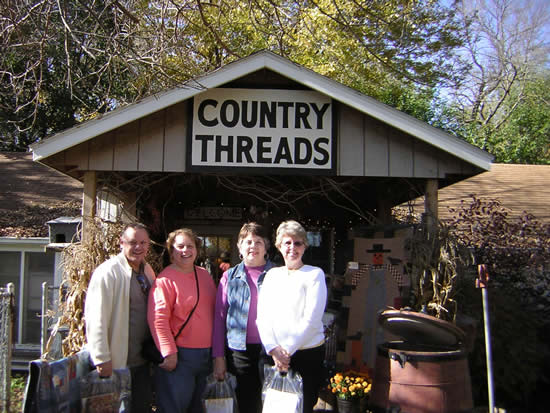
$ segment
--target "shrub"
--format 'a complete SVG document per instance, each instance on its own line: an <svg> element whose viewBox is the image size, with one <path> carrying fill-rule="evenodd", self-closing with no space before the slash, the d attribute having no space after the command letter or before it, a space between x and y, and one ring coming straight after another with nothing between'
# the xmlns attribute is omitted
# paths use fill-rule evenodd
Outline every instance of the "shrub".
<svg viewBox="0 0 550 413"><path fill-rule="evenodd" d="M495 387L495 397L497 404L511 411L546 411L545 398L540 398L549 381L547 368L550 352L550 344L544 336L548 328L548 318L550 311L550 225L543 225L527 212L516 219L509 218L509 213L497 200L484 201L474 197L470 203L462 202L460 207L453 209L454 219L450 224L459 240L473 252L476 263L488 265L490 277L488 292L490 308L491 338L493 357L493 376ZM487 404L487 386L484 335L483 331L479 331L470 360L475 404ZM461 279L457 286L457 300L461 313L477 319L479 328L483 327L483 315L480 291L474 287L475 275Z"/></svg>
<svg viewBox="0 0 550 413"><path fill-rule="evenodd" d="M20 374L16 373L11 376L10 399L9 413L21 412L22 410L25 390L27 378L27 374Z"/></svg>

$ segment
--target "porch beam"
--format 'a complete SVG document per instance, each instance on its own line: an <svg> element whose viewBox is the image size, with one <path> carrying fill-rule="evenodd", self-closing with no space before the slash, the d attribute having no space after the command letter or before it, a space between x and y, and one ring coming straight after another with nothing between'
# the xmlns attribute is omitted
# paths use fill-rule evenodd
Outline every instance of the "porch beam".
<svg viewBox="0 0 550 413"><path fill-rule="evenodd" d="M438 221L438 179L427 179L425 189L425 198L424 202L425 216L425 222L427 227L430 231L435 229Z"/></svg>
<svg viewBox="0 0 550 413"><path fill-rule="evenodd" d="M89 232L88 227L96 214L97 179L97 175L96 171L85 171L83 178L83 185L84 183L83 191L82 214L82 241L86 240Z"/></svg>

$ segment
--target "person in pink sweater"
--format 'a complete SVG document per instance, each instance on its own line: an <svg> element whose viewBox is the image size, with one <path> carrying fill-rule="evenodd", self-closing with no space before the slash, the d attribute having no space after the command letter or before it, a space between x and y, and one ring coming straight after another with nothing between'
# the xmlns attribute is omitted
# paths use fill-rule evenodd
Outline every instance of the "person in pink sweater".
<svg viewBox="0 0 550 413"><path fill-rule="evenodd" d="M202 242L192 230L185 228L170 232L166 244L172 263L159 274L153 285L149 296L148 321L152 336L165 361L156 367L155 376L157 413L202 413L201 398L208 374L212 371L211 354L212 335L216 289L214 282L210 274L204 268L194 265ZM174 337L186 323L179 335Z"/></svg>

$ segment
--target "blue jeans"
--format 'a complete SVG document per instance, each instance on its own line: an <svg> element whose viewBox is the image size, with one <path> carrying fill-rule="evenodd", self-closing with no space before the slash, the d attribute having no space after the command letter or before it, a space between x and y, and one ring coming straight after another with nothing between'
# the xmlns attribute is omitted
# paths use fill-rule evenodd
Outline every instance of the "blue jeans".
<svg viewBox="0 0 550 413"><path fill-rule="evenodd" d="M202 413L202 402L201 397L205 387L206 381L206 377L211 373L212 369L211 353L210 348L186 348L178 347L178 361L176 367L173 371L168 371L156 366L155 377L156 399L157 411L160 413Z"/></svg>

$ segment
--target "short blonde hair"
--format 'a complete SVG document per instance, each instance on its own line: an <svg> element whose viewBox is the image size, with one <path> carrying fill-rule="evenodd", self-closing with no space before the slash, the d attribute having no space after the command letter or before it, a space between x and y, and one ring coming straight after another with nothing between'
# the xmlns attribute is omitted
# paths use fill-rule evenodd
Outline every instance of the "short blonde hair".
<svg viewBox="0 0 550 413"><path fill-rule="evenodd" d="M283 237L288 236L295 238L299 238L304 244L307 249L308 246L307 235L306 231L301 224L294 220L290 220L282 222L278 227L276 234L276 239L275 246L280 249L282 242Z"/></svg>
<svg viewBox="0 0 550 413"><path fill-rule="evenodd" d="M198 252L198 253L202 245L201 239L198 236L194 231L188 228L181 228L171 232L168 236L165 244L171 260L171 258L174 247L175 238L179 235L185 235L192 239Z"/></svg>

